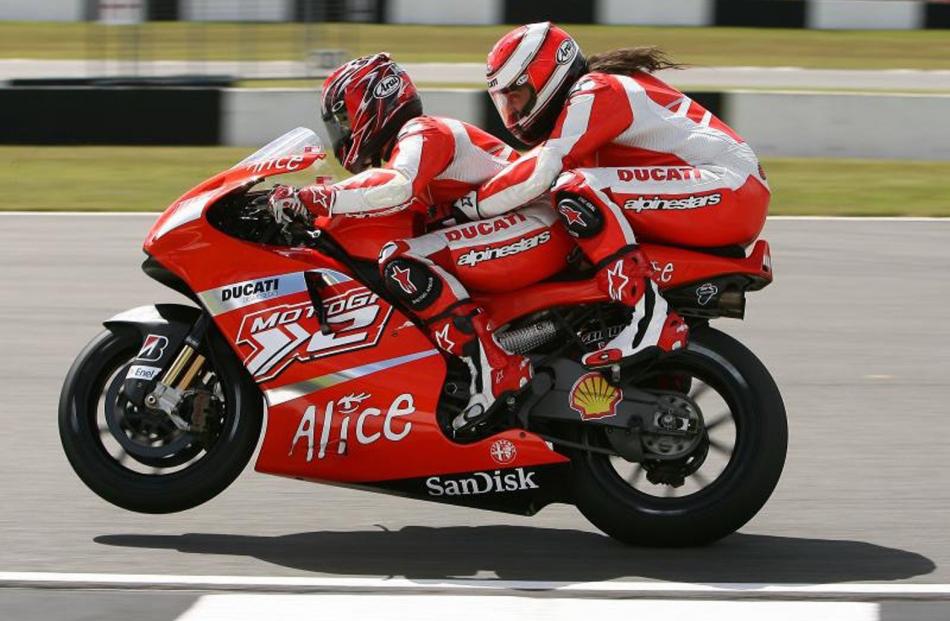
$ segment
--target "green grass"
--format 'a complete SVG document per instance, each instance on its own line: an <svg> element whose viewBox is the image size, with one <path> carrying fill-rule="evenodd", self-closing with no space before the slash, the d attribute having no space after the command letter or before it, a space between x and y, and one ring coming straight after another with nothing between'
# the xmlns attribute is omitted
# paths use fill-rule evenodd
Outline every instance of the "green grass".
<svg viewBox="0 0 950 621"><path fill-rule="evenodd" d="M7 189L7 198L0 206L4 210L71 210L114 211L161 210L192 186L245 157L252 149L227 147L0 147L0 185ZM885 215L950 216L950 162L939 162L782 158L765 160L764 164L773 190L772 213L794 215ZM284 183L304 183L313 173L277 178ZM342 171L334 162L322 170L340 176Z"/></svg>
<svg viewBox="0 0 950 621"><path fill-rule="evenodd" d="M950 216L950 162L885 160L786 158L767 159L763 162L773 193L771 213L777 215L911 216Z"/></svg>
<svg viewBox="0 0 950 621"><path fill-rule="evenodd" d="M200 182L233 165L251 153L255 149L239 147L26 147L0 146L0 186L12 189L0 210L162 211L178 197ZM313 174L278 177L282 183L304 184ZM343 170L333 162L321 170L339 176Z"/></svg>
<svg viewBox="0 0 950 621"><path fill-rule="evenodd" d="M138 36L141 59L301 59L305 50L316 48L344 49L354 55L386 50L403 62L483 62L490 47L510 26L409 26L350 24L262 24L155 22L136 27L105 26L94 23L54 23L8 22L0 24L0 58L31 58L60 59L112 57L129 47L133 36ZM663 46L678 61L699 65L798 66L824 68L909 68L950 69L950 38L945 31L817 31L796 29L694 28L573 25L567 27L588 53L624 46L651 44Z"/></svg>

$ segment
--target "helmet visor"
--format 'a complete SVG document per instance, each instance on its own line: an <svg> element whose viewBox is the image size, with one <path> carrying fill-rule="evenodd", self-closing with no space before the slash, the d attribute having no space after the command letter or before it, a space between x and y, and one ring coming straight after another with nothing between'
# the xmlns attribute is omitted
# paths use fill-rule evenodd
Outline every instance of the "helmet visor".
<svg viewBox="0 0 950 621"><path fill-rule="evenodd" d="M350 145L351 130L349 120L345 108L341 107L341 109L335 112L330 112L324 115L323 120L335 155L342 165L346 165L345 161Z"/></svg>
<svg viewBox="0 0 950 621"><path fill-rule="evenodd" d="M491 92L491 98L506 127L510 128L517 125L521 120L529 116L535 106L537 98L534 87L529 83L506 88Z"/></svg>

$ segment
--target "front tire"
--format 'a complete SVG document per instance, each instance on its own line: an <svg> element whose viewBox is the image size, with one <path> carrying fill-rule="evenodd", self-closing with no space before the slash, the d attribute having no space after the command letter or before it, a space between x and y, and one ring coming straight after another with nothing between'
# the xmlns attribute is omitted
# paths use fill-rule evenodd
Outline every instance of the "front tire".
<svg viewBox="0 0 950 621"><path fill-rule="evenodd" d="M134 329L106 330L93 339L75 360L65 380L59 406L59 426L61 442L70 463L77 474L91 490L110 503L132 511L155 514L183 511L204 503L223 491L242 471L256 448L262 424L262 399L259 391L212 326L205 343L212 372L217 376L224 411L216 435L199 446L197 439L174 454L159 459L133 458L126 454L117 457L108 447L114 443L115 426L102 425L102 412L108 399L116 400L116 381L121 382L124 370L140 349L142 338ZM177 468L162 468L173 463Z"/></svg>
<svg viewBox="0 0 950 621"><path fill-rule="evenodd" d="M756 514L771 495L783 469L787 447L787 425L784 405L777 386L768 371L755 355L735 339L715 329L705 327L693 331L688 348L669 355L657 365L661 372L687 375L699 379L720 394L729 407L735 426L735 440L728 461L713 481L696 491L680 497L672 497L672 487L660 496L638 490L617 472L614 461L619 460L600 453L577 451L572 456L572 484L576 505L593 524L615 539L631 545L670 547L704 545L735 532ZM597 435L604 432L596 428L587 430L587 442L605 444Z"/></svg>

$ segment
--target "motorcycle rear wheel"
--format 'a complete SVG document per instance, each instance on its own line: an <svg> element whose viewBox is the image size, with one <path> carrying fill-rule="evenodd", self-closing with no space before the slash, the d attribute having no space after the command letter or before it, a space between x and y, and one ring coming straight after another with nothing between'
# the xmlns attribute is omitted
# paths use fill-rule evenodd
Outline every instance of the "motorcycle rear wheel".
<svg viewBox="0 0 950 621"><path fill-rule="evenodd" d="M59 428L62 445L73 470L91 490L110 503L131 511L154 514L177 512L195 507L218 495L241 473L255 450L262 425L262 399L259 391L213 328L208 335L209 356L208 360L220 386L224 404L220 427L212 442L198 450L190 444L180 450L182 460L173 455L158 459L136 458L127 454L118 457L111 452L110 436L116 428L102 425L103 411L109 399L116 399L116 381L121 382L128 364L141 348L141 337L135 330L106 330L93 339L77 357L64 382L59 407ZM162 472L164 464L183 467Z"/></svg>
<svg viewBox="0 0 950 621"><path fill-rule="evenodd" d="M727 404L735 426L735 439L727 463L715 479L697 491L680 497L672 497L672 487L668 497L644 493L617 472L614 458L600 453L577 451L572 454L572 485L576 507L596 526L611 537L630 545L664 547L682 547L708 544L738 530L758 512L773 492L783 469L787 448L787 424L784 404L773 378L755 355L735 339L715 329L704 327L692 332L690 346L656 363L657 372L684 375L700 380L718 393ZM601 428L590 428L584 431L588 443L606 445ZM699 453L699 461L705 460L705 454Z"/></svg>

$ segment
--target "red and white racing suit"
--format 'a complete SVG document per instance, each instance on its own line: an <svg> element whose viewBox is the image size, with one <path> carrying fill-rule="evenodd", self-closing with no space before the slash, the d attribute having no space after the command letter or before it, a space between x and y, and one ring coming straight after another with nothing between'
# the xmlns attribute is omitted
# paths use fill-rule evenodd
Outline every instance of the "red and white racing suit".
<svg viewBox="0 0 950 621"><path fill-rule="evenodd" d="M753 150L727 125L689 97L650 74L638 72L630 76L590 73L576 83L549 139L484 184L477 193L477 211L483 218L505 213L542 195L557 181L554 191L563 187L586 188L585 193L604 205L605 224L612 246L634 243L633 230L640 240L688 246L711 247L750 243L758 236L765 221L770 194L764 175Z"/></svg>
<svg viewBox="0 0 950 621"><path fill-rule="evenodd" d="M635 246L640 240L687 246L710 247L752 243L764 225L770 195L764 174L752 149L726 124L688 97L650 74L639 72L629 75L587 73L573 88L549 138L482 186L469 200L482 218L501 215L550 191L556 209L590 261L601 269L597 277L612 298L637 308L629 331L618 336L596 355L585 357L585 364L612 363L647 346L659 345L663 350L681 345L674 335L685 332L685 325L664 325L672 315L652 282L643 281L642 272L650 270ZM632 325L646 318L643 328L638 331Z"/></svg>
<svg viewBox="0 0 950 621"><path fill-rule="evenodd" d="M493 328L484 312L471 302L466 287L482 291L502 291L516 289L551 276L565 267L567 254L574 246L573 240L545 201L486 219L445 228L413 238L394 240L382 248L379 263L385 286L426 323L438 347L463 359L470 367L473 375L472 398L465 410L475 419L502 393L519 388L530 378L531 370L527 359L504 352L491 334ZM400 211L450 204L475 189L518 157L517 153L497 138L472 125L453 119L422 116L407 122L397 135L397 142L385 168L370 169L332 186L331 214L359 217L392 215Z"/></svg>

